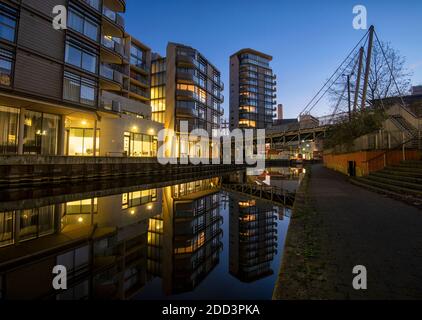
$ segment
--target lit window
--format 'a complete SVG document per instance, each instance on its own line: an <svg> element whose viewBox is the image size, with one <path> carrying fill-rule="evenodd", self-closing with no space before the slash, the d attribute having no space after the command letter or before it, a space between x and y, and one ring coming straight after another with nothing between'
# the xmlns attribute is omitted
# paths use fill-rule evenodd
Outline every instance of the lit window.
<svg viewBox="0 0 422 320"><path fill-rule="evenodd" d="M1 49L0 50L0 84L3 85L10 86L11 84L11 78L13 59L13 53L9 51Z"/></svg>

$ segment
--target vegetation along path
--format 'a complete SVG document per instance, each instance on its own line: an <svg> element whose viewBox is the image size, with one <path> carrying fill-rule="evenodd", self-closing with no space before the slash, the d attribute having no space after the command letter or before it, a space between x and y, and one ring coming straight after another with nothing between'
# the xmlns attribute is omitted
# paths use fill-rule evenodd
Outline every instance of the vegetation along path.
<svg viewBox="0 0 422 320"><path fill-rule="evenodd" d="M343 175L318 165L312 167L311 173L302 186L297 196L297 202L288 236L279 279L274 292L274 299L391 299L422 298L422 211L406 204L351 184ZM368 290L354 291L352 284L354 276L352 271L355 265L366 266L368 274Z"/></svg>

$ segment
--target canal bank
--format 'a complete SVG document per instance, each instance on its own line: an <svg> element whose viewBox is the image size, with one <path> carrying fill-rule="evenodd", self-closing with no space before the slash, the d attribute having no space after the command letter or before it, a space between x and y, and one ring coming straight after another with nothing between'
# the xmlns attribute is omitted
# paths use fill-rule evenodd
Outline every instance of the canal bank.
<svg viewBox="0 0 422 320"><path fill-rule="evenodd" d="M350 184L345 176L318 165L313 167L299 191L287 238L286 246L279 278L274 293L274 299L406 299L422 298L422 240L420 236L422 225L421 211L416 208L384 196ZM355 265L364 265L368 272L368 291L355 291L352 286L353 276L352 271Z"/></svg>
<svg viewBox="0 0 422 320"><path fill-rule="evenodd" d="M155 158L110 157L72 157L50 156L0 156L0 188L4 188L19 187L29 185L46 185L54 183L62 183L84 181L95 181L103 179L123 179L129 177L136 177L163 176L172 177L176 175L185 174L198 175L196 174L207 173L217 175L229 171L245 169L246 165L202 164L198 165L188 164L177 164L178 162L163 165Z"/></svg>

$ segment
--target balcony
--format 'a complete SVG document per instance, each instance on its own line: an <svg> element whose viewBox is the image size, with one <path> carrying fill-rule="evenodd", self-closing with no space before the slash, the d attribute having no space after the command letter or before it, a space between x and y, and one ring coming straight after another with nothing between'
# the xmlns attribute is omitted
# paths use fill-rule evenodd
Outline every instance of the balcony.
<svg viewBox="0 0 422 320"><path fill-rule="evenodd" d="M100 69L100 76L104 79L106 79L113 82L113 84L104 84L104 88L107 89L113 89L120 90L122 85L123 85L123 74L118 71L114 69L109 65L105 64L101 64ZM117 84L117 89L116 87Z"/></svg>
<svg viewBox="0 0 422 320"><path fill-rule="evenodd" d="M105 6L116 12L125 12L126 10L126 0L103 0L103 2L104 6ZM97 1L99 0L95 0Z"/></svg>
<svg viewBox="0 0 422 320"><path fill-rule="evenodd" d="M111 50L121 56L124 56L124 47L122 44L123 39L117 38L117 39L112 37L103 35L101 38L101 44L106 48Z"/></svg>
<svg viewBox="0 0 422 320"><path fill-rule="evenodd" d="M109 21L110 21L118 27L119 29L124 30L125 26L125 21L123 17L121 15L105 6L103 8L103 16Z"/></svg>
<svg viewBox="0 0 422 320"><path fill-rule="evenodd" d="M100 0L83 0L81 1L85 3L94 9L98 11L100 11Z"/></svg>
<svg viewBox="0 0 422 320"><path fill-rule="evenodd" d="M132 71L131 76L131 81L135 82L135 84L141 85L146 88L149 88L150 86L149 78L142 77L142 76L138 74L134 74Z"/></svg>
<svg viewBox="0 0 422 320"><path fill-rule="evenodd" d="M134 60L136 59L131 58L130 63L130 65L139 71L140 71L146 74L149 74L150 70L150 69L146 63L147 62L139 62Z"/></svg>
<svg viewBox="0 0 422 320"><path fill-rule="evenodd" d="M180 117L197 118L198 116L198 112L195 108L194 104L190 105L177 103L176 111L176 115Z"/></svg>
<svg viewBox="0 0 422 320"><path fill-rule="evenodd" d="M194 92L189 90L176 90L176 96L181 98L185 98L197 100L199 99L198 95Z"/></svg>
<svg viewBox="0 0 422 320"><path fill-rule="evenodd" d="M221 90L224 90L225 86L224 88L224 84L221 80L217 80L219 81L216 81L217 85L219 86Z"/></svg>
<svg viewBox="0 0 422 320"><path fill-rule="evenodd" d="M103 90L101 94L101 106L106 110L117 112L127 111L132 113L141 114L145 116L143 117L150 118L151 116L151 106L147 105L132 99L129 99L125 97Z"/></svg>
<svg viewBox="0 0 422 320"><path fill-rule="evenodd" d="M218 103L223 103L224 101L224 95L219 91L221 90L215 90L211 91L212 95L220 102Z"/></svg>
<svg viewBox="0 0 422 320"><path fill-rule="evenodd" d="M140 98L144 100L149 100L150 98L150 91L148 90L143 89L138 87L134 85L131 85L130 88L130 93L138 96L138 98Z"/></svg>
<svg viewBox="0 0 422 320"><path fill-rule="evenodd" d="M182 55L178 55L177 58L177 62L180 66L181 65L192 67L196 67L197 65L195 58L191 56Z"/></svg>
<svg viewBox="0 0 422 320"><path fill-rule="evenodd" d="M198 84L199 82L199 80L196 74L191 73L187 72L182 72L178 71L176 76L179 81L180 79L180 82L192 84Z"/></svg>

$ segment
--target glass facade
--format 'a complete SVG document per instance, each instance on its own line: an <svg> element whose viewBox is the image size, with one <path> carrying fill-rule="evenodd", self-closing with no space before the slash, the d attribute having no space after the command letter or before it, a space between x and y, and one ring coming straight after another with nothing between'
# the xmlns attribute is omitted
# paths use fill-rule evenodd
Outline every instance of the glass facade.
<svg viewBox="0 0 422 320"><path fill-rule="evenodd" d="M231 118L232 128L252 128L263 129L273 124L275 97L275 77L270 66L270 62L272 58L263 54L262 55L251 53L243 53L236 56L239 62L239 100L235 107L239 111L238 119Z"/></svg>
<svg viewBox="0 0 422 320"><path fill-rule="evenodd" d="M97 68L98 54L91 48L84 46L81 42L71 39L66 40L65 62L67 63L92 73L97 73Z"/></svg>
<svg viewBox="0 0 422 320"><path fill-rule="evenodd" d="M67 155L72 156L94 156L94 129L90 128L68 128L67 133L68 138L67 141ZM99 135L100 137L100 130L97 130L96 145L96 154L99 155L100 140Z"/></svg>
<svg viewBox="0 0 422 320"><path fill-rule="evenodd" d="M0 106L0 154L17 154L18 134L18 127L20 110L19 109Z"/></svg>
<svg viewBox="0 0 422 320"><path fill-rule="evenodd" d="M0 212L0 247L39 238L45 236L55 233L55 207L52 205L38 208L8 212Z"/></svg>
<svg viewBox="0 0 422 320"><path fill-rule="evenodd" d="M57 155L57 153L59 122L60 120L59 116L27 110L24 117L24 141L23 150L24 154L53 155Z"/></svg>
<svg viewBox="0 0 422 320"><path fill-rule="evenodd" d="M68 12L68 27L82 34L95 41L98 41L99 31L99 24L93 19L88 17L86 14L76 10L75 8L70 8Z"/></svg>
<svg viewBox="0 0 422 320"><path fill-rule="evenodd" d="M70 101L86 105L95 106L97 99L97 85L95 81L79 76L69 72L64 72L64 89L63 91L64 99Z"/></svg>
<svg viewBox="0 0 422 320"><path fill-rule="evenodd" d="M16 28L16 17L17 13L16 10L2 3L0 3L0 39L10 41L10 42L14 42L15 40Z"/></svg>
<svg viewBox="0 0 422 320"><path fill-rule="evenodd" d="M160 59L152 62L151 69L152 73L151 78L151 98L152 116L152 120L161 123L165 124L166 99L166 59Z"/></svg>
<svg viewBox="0 0 422 320"><path fill-rule="evenodd" d="M157 154L158 137L149 135L127 132L125 132L124 137L124 150L125 154L131 157L155 157Z"/></svg>
<svg viewBox="0 0 422 320"><path fill-rule="evenodd" d="M12 81L12 76L13 56L14 56L12 52L0 48L0 85L10 86Z"/></svg>

